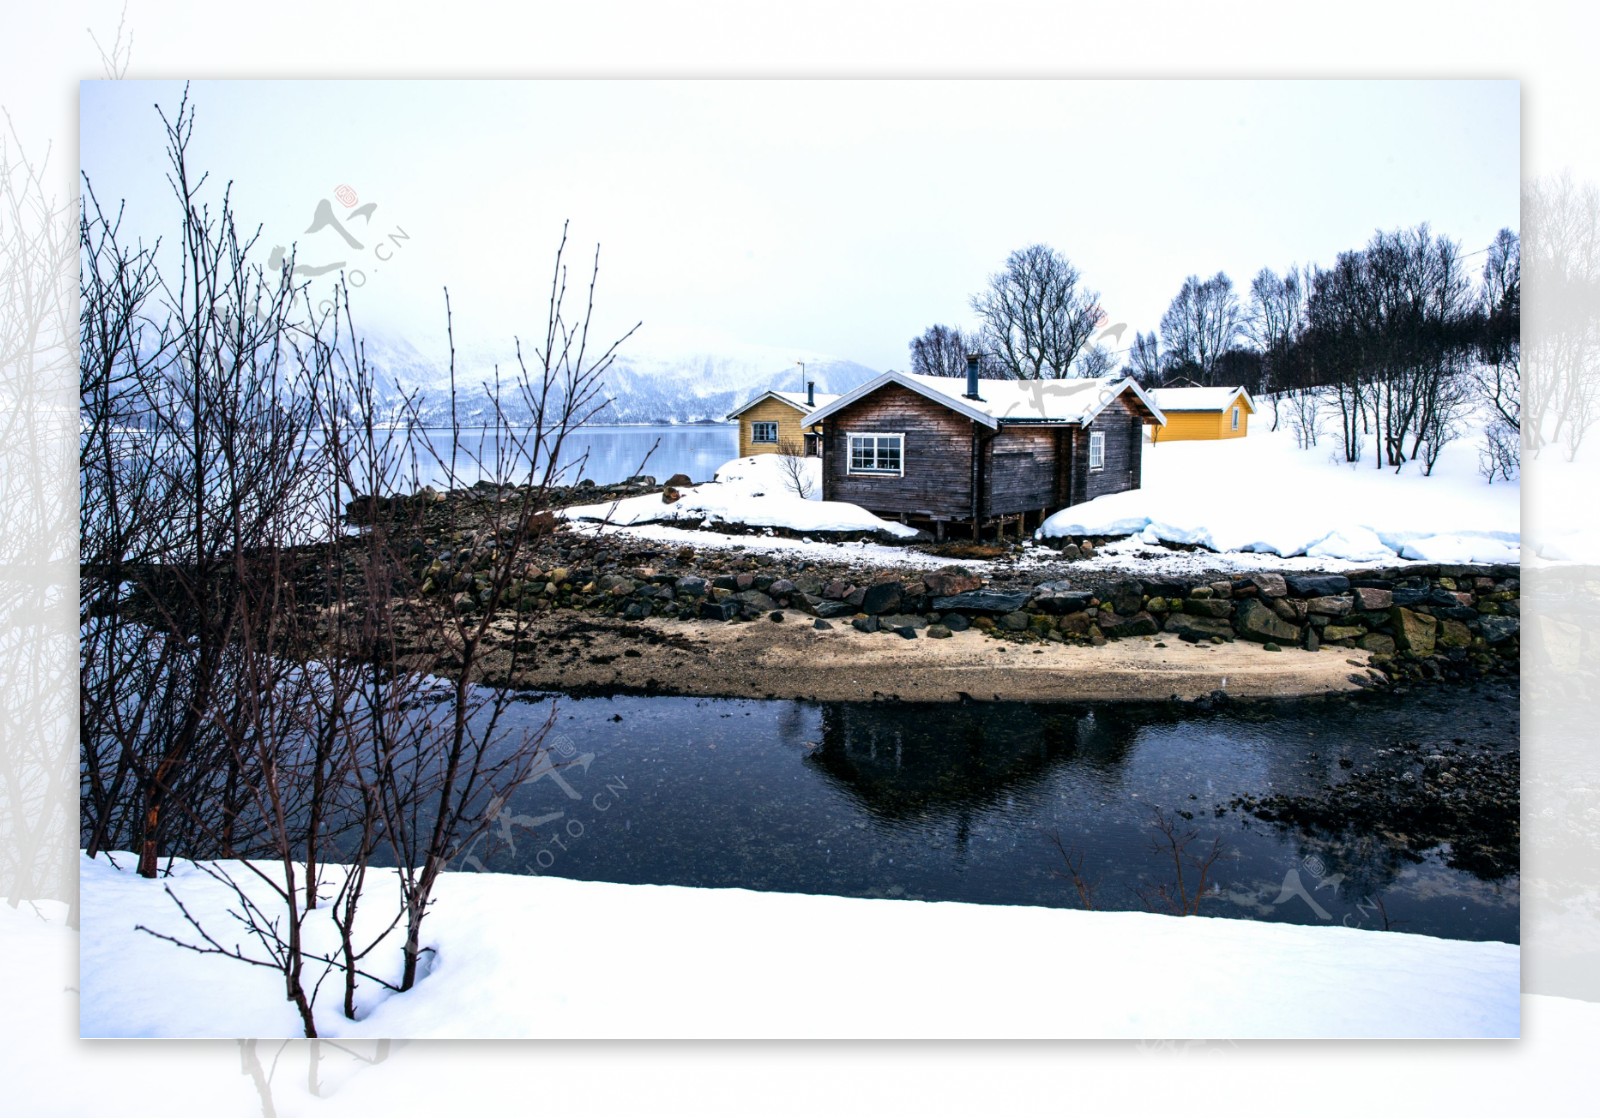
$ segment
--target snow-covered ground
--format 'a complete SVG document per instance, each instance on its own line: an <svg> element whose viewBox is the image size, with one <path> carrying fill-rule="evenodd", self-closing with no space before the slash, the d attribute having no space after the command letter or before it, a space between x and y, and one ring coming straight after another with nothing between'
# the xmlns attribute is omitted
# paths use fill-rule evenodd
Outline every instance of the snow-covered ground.
<svg viewBox="0 0 1600 1119"><path fill-rule="evenodd" d="M1037 538L1120 537L1082 568L1177 573L1192 570L1283 568L1334 569L1409 562L1518 563L1521 545L1519 482L1487 484L1479 472L1475 434L1448 443L1430 477L1413 462L1398 472L1375 469L1370 460L1348 465L1328 437L1314 448L1300 449L1287 427L1272 433L1265 404L1249 435L1243 439L1144 444L1142 488L1070 507L1045 520ZM599 526L662 542L762 551L810 559L901 566L941 566L947 560L888 544L828 542L734 535L716 531L719 522L806 532L869 531L909 539L914 531L848 503L820 501L820 461L803 460L811 499L802 499L783 474L779 455L734 459L718 470L714 482L686 489L673 504L651 495L563 510L577 528ZM1546 558L1600 554L1600 533L1560 519ZM1038 549L1005 563L1028 567L1058 561L1054 551ZM1573 479L1571 498L1600 470L1571 468L1562 475ZM661 521L703 520L699 530ZM1182 552L1166 545L1199 545L1205 552ZM975 570L988 571L995 565L969 560Z"/></svg>
<svg viewBox="0 0 1600 1119"><path fill-rule="evenodd" d="M1400 933L1150 914L882 900L571 881L563 879L451 872L441 878L423 939L436 950L429 973L407 994L363 991L364 1016L352 1022L339 1015L337 982L324 985L317 1020L325 1037L758 1038L869 1037L1513 1037L1519 1034L1520 951L1515 945L1451 941ZM83 1037L268 1037L297 1035L300 1026L275 973L218 957L197 955L135 930L137 925L192 938L166 887L224 944L249 943L227 913L233 895L202 870L180 863L173 878L147 881L103 858L81 862L81 1032ZM1027 984L996 983L995 957L1032 961ZM397 933L371 966L385 975L397 968ZM310 922L310 943L325 946L330 931L321 911ZM378 920L388 876L380 873L367 903Z"/></svg>
<svg viewBox="0 0 1600 1119"><path fill-rule="evenodd" d="M1143 488L1100 498L1057 512L1040 527L1040 537L1136 535L1147 544L1173 543L1197 545L1222 553L1256 552L1281 557L1308 557L1329 568L1410 560L1451 563L1517 563L1520 549L1520 486L1517 482L1488 484L1478 472L1477 448L1471 435L1447 443L1431 476L1424 476L1418 464L1409 463L1399 472L1375 469L1370 456L1360 464L1345 464L1334 442L1324 437L1317 447L1301 450L1287 427L1273 433L1265 404L1245 438L1216 441L1175 441L1143 446Z"/></svg>
<svg viewBox="0 0 1600 1119"><path fill-rule="evenodd" d="M1600 563L1600 518L1596 517L1595 495L1600 492L1600 433L1595 434L1591 444L1581 445L1577 454L1569 460L1567 448L1557 443L1544 447L1536 458L1525 454L1523 470L1529 480L1526 518L1529 562L1562 565Z"/></svg>
<svg viewBox="0 0 1600 1119"><path fill-rule="evenodd" d="M662 521L702 520L712 527L719 522L789 529L802 532L844 532L873 531L892 537L910 538L918 535L917 530L878 517L852 503L821 500L821 459L810 457L791 460L775 453L733 459L719 468L711 482L681 489L679 500L666 503L660 493L558 510L558 514L571 520L604 522L617 526L635 526ZM802 476L798 481L785 474L785 462L794 462Z"/></svg>

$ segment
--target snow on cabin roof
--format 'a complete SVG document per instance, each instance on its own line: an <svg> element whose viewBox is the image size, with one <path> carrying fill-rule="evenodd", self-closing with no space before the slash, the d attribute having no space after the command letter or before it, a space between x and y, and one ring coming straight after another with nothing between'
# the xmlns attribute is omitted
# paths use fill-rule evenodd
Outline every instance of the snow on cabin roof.
<svg viewBox="0 0 1600 1119"><path fill-rule="evenodd" d="M1252 413L1255 411L1253 401L1242 386L1238 387L1198 387L1166 388L1154 390L1150 393L1163 411L1223 411L1231 407L1234 401L1241 396Z"/></svg>
<svg viewBox="0 0 1600 1119"><path fill-rule="evenodd" d="M941 377L890 371L825 405L821 404L801 420L808 427L890 383L898 384L993 429L1005 424L1044 423L1087 423L1119 396L1131 391L1157 424L1166 422L1163 413L1137 383L1127 378L1074 378L1055 380L979 380L977 401L965 397L967 382L964 377Z"/></svg>
<svg viewBox="0 0 1600 1119"><path fill-rule="evenodd" d="M838 394L814 393L814 405L808 405L807 393L767 390L726 415L725 420L732 420L756 405L768 399L776 399L793 407L800 412L805 412L811 407L821 407L838 399Z"/></svg>

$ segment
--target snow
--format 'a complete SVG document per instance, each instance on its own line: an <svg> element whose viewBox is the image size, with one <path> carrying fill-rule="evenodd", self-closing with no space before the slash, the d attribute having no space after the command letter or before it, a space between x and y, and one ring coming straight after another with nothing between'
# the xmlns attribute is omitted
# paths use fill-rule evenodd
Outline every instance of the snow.
<svg viewBox="0 0 1600 1119"><path fill-rule="evenodd" d="M1264 404L1249 435L1233 440L1147 443L1142 448L1143 487L1067 508L1046 519L1036 535L1041 538L1136 535L1144 544L1174 543L1200 546L1219 553L1263 553L1277 557L1309 557L1328 568L1417 560L1452 563L1517 563L1520 544L1520 486L1514 482L1488 485L1477 471L1477 447L1468 436L1446 445L1431 477L1412 462L1399 471L1374 469L1371 459L1348 465L1325 438L1317 447L1301 450L1289 430L1269 431L1269 410Z"/></svg>
<svg viewBox="0 0 1600 1119"><path fill-rule="evenodd" d="M730 460L717 470L712 482L682 489L678 501L665 502L659 493L557 510L557 514L570 520L598 521L620 526L634 526L662 521L702 520L708 524L733 523L756 527L784 528L804 532L876 532L890 537L911 538L920 535L916 529L880 518L852 503L821 500L821 460L810 456L799 460L809 497L801 497L784 471L785 455L765 454Z"/></svg>
<svg viewBox="0 0 1600 1119"><path fill-rule="evenodd" d="M424 930L433 966L410 993L363 992L359 1021L338 1013L338 982L325 983L318 1001L318 1024L325 1037L770 1037L1515 1037L1519 1031L1519 948L1359 929L1132 913L871 899L573 881L555 878L450 872L441 877ZM296 1035L299 1024L273 972L217 957L199 956L134 929L139 924L174 935L192 935L165 889L170 886L201 923L228 945L244 937L227 914L231 893L197 866L179 863L171 879L138 879L131 857L81 859L81 1032L83 1037L263 1037ZM1001 949L1007 958L1033 961L1028 983L996 984L988 961ZM392 874L380 870L367 898L370 920L379 921ZM392 975L398 967L398 931L371 960L375 971ZM325 947L332 936L324 908L309 919L309 943ZM265 903L266 888L234 863L219 863ZM952 945L968 946L966 966L950 967Z"/></svg>

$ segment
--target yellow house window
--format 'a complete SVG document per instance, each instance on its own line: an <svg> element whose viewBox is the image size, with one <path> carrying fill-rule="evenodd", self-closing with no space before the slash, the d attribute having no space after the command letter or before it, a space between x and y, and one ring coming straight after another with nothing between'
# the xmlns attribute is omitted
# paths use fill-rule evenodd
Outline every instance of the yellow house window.
<svg viewBox="0 0 1600 1119"><path fill-rule="evenodd" d="M751 442L756 443L778 443L778 423L769 421L767 422L752 422Z"/></svg>
<svg viewBox="0 0 1600 1119"><path fill-rule="evenodd" d="M1231 426L1233 430L1238 431L1240 424L1240 408L1236 405L1232 410Z"/></svg>

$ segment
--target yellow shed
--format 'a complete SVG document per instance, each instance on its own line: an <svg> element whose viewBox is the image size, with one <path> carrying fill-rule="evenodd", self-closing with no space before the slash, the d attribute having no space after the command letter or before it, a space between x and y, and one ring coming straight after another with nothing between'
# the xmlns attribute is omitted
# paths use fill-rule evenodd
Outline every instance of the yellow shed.
<svg viewBox="0 0 1600 1119"><path fill-rule="evenodd" d="M1167 442L1179 440L1220 440L1247 436L1249 416L1255 411L1252 399L1244 388L1185 387L1157 389L1151 393L1166 419L1166 424L1152 429L1152 442Z"/></svg>
<svg viewBox="0 0 1600 1119"><path fill-rule="evenodd" d="M790 447L801 448L805 454L815 454L817 427L802 430L800 421L803 416L837 399L837 394L817 394L812 386L805 393L770 391L763 393L729 414L726 418L739 423L739 453L741 457L766 453L775 453Z"/></svg>

